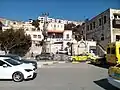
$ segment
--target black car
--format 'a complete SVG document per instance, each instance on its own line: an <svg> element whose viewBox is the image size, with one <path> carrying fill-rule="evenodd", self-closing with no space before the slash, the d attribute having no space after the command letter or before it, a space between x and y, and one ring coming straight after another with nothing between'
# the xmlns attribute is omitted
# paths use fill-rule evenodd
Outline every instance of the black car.
<svg viewBox="0 0 120 90"><path fill-rule="evenodd" d="M35 56L35 58L37 61L42 60L53 60L54 58L54 54L50 53L42 53L40 54Z"/></svg>
<svg viewBox="0 0 120 90"><path fill-rule="evenodd" d="M9 54L7 55L0 55L0 57L9 57L15 60L19 61L23 63L32 63L33 65L33 67L34 65L37 70L37 62L32 60L22 59L20 56L16 55Z"/></svg>

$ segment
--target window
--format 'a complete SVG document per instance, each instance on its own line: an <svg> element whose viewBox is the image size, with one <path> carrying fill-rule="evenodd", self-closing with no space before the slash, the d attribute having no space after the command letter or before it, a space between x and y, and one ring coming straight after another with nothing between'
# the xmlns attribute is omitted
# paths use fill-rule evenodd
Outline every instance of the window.
<svg viewBox="0 0 120 90"><path fill-rule="evenodd" d="M53 26L56 28L56 25Z"/></svg>
<svg viewBox="0 0 120 90"><path fill-rule="evenodd" d="M102 42L104 40L104 36L102 36L101 39Z"/></svg>
<svg viewBox="0 0 120 90"><path fill-rule="evenodd" d="M41 38L41 35L38 35L38 38Z"/></svg>
<svg viewBox="0 0 120 90"><path fill-rule="evenodd" d="M6 63L0 60L0 66L2 66Z"/></svg>
<svg viewBox="0 0 120 90"><path fill-rule="evenodd" d="M52 22L52 19L50 19L50 22Z"/></svg>
<svg viewBox="0 0 120 90"><path fill-rule="evenodd" d="M110 54L110 48L107 48L107 54Z"/></svg>
<svg viewBox="0 0 120 90"><path fill-rule="evenodd" d="M28 29L25 30L28 31Z"/></svg>
<svg viewBox="0 0 120 90"><path fill-rule="evenodd" d="M117 64L116 67L120 67L120 64Z"/></svg>
<svg viewBox="0 0 120 90"><path fill-rule="evenodd" d="M13 24L16 24L16 22L13 22Z"/></svg>
<svg viewBox="0 0 120 90"><path fill-rule="evenodd" d="M68 33L66 38L69 39L69 35Z"/></svg>
<svg viewBox="0 0 120 90"><path fill-rule="evenodd" d="M35 28L32 28L32 31L35 31Z"/></svg>
<svg viewBox="0 0 120 90"><path fill-rule="evenodd" d="M100 17L99 22L99 26L103 25L102 24L102 21Z"/></svg>
<svg viewBox="0 0 120 90"><path fill-rule="evenodd" d="M90 30L92 30L92 22L90 25Z"/></svg>
<svg viewBox="0 0 120 90"><path fill-rule="evenodd" d="M40 31L40 27L39 28L38 26L37 31Z"/></svg>
<svg viewBox="0 0 120 90"><path fill-rule="evenodd" d="M83 30L82 33L83 35Z"/></svg>
<svg viewBox="0 0 120 90"><path fill-rule="evenodd" d="M61 23L60 19L59 22L60 23Z"/></svg>
<svg viewBox="0 0 120 90"><path fill-rule="evenodd" d="M106 16L104 16L104 25L106 22Z"/></svg>
<svg viewBox="0 0 120 90"><path fill-rule="evenodd" d="M56 18L55 21L56 22L57 22Z"/></svg>
<svg viewBox="0 0 120 90"><path fill-rule="evenodd" d="M120 15L117 17L120 18Z"/></svg>
<svg viewBox="0 0 120 90"><path fill-rule="evenodd" d="M93 22L93 28L95 28L95 22Z"/></svg>
<svg viewBox="0 0 120 90"><path fill-rule="evenodd" d="M117 15L114 15L114 18L117 18Z"/></svg>
<svg viewBox="0 0 120 90"><path fill-rule="evenodd" d="M119 49L119 55L120 53L120 47Z"/></svg>
<svg viewBox="0 0 120 90"><path fill-rule="evenodd" d="M120 39L120 35L116 35L116 41L119 41Z"/></svg>
<svg viewBox="0 0 120 90"><path fill-rule="evenodd" d="M111 48L111 54L115 54L115 48Z"/></svg>
<svg viewBox="0 0 120 90"><path fill-rule="evenodd" d="M87 25L87 29L89 32L89 25Z"/></svg>
<svg viewBox="0 0 120 90"><path fill-rule="evenodd" d="M52 23L51 26L52 28Z"/></svg>
<svg viewBox="0 0 120 90"><path fill-rule="evenodd" d="M15 59L4 59L5 61L15 66L18 65L22 64L22 62L14 60Z"/></svg>
<svg viewBox="0 0 120 90"><path fill-rule="evenodd" d="M37 38L37 35L33 35L33 38Z"/></svg>
<svg viewBox="0 0 120 90"><path fill-rule="evenodd" d="M59 24L58 27L59 29Z"/></svg>
<svg viewBox="0 0 120 90"><path fill-rule="evenodd" d="M104 34L101 34L101 39L103 42L104 38Z"/></svg>

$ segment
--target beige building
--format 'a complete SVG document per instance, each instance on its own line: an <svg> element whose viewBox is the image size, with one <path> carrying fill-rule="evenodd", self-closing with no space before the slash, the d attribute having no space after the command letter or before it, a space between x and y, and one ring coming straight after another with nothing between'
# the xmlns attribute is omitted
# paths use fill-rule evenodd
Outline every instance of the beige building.
<svg viewBox="0 0 120 90"><path fill-rule="evenodd" d="M104 54L103 52L105 49L107 44L111 42L119 41L120 39L120 9L110 9L112 8L108 9L105 11L94 17L90 20L86 20L84 24L82 26L81 34L83 34L86 40L92 39L93 40L97 41L97 53L98 55L102 55Z"/></svg>
<svg viewBox="0 0 120 90"><path fill-rule="evenodd" d="M3 26L2 25L2 30L6 30L11 28L16 29L24 28L23 27L23 25L24 23L20 21L12 20L7 19L3 18L0 18L0 22L2 22Z"/></svg>

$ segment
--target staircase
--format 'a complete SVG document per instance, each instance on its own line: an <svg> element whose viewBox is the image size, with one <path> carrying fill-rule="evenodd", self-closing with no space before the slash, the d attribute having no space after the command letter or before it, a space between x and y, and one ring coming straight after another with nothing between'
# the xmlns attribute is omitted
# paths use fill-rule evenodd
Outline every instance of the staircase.
<svg viewBox="0 0 120 90"><path fill-rule="evenodd" d="M103 56L107 53L105 47L106 49L106 45L101 43L103 42L101 41L102 42L97 42L96 46L97 52L97 53L99 56Z"/></svg>

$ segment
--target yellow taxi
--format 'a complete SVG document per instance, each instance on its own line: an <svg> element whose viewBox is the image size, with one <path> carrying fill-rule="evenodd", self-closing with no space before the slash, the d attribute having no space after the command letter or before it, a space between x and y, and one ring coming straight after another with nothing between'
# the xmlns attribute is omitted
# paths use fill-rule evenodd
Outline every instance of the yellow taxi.
<svg viewBox="0 0 120 90"><path fill-rule="evenodd" d="M111 66L108 71L108 78L107 78L109 83L116 87L120 89L120 64L115 65L117 66Z"/></svg>
<svg viewBox="0 0 120 90"><path fill-rule="evenodd" d="M88 53L83 53L83 54L72 56L72 61L80 61L78 62L87 61L92 59L96 59L95 58L92 54Z"/></svg>

